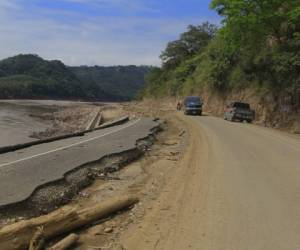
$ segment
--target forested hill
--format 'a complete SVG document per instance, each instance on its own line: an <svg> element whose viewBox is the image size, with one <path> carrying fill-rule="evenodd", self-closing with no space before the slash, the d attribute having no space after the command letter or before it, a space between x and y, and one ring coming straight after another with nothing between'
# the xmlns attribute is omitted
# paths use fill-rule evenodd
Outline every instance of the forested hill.
<svg viewBox="0 0 300 250"><path fill-rule="evenodd" d="M132 99L144 84L144 78L151 68L146 66L136 66L90 67L85 66L77 67L68 67L58 60L50 61L45 60L38 56L29 54L30 55L20 55L0 61L0 99L15 98L42 98L65 99L97 100L102 101L119 101Z"/></svg>
<svg viewBox="0 0 300 250"><path fill-rule="evenodd" d="M239 92L249 89L258 93L273 94L275 102L279 102L277 96L284 95L289 99L289 105L294 109L299 109L300 105L300 9L299 0L272 0L268 1L262 0L253 1L237 0L211 0L211 7L222 17L222 24L218 27L208 23L201 24L197 26L189 26L187 31L181 34L178 39L169 43L161 55L163 67L154 69L147 77L147 85L141 93L142 96L152 96L156 97L167 96L182 96L194 93L201 93L208 90L216 95L227 96L234 91Z"/></svg>
<svg viewBox="0 0 300 250"><path fill-rule="evenodd" d="M106 93L112 96L116 96L122 99L130 100L135 97L137 93L144 85L145 81L145 77L149 72L151 68L147 66L117 66L103 67L99 66L89 67L85 66L75 67L70 68L71 70L81 82L95 86L99 87Z"/></svg>

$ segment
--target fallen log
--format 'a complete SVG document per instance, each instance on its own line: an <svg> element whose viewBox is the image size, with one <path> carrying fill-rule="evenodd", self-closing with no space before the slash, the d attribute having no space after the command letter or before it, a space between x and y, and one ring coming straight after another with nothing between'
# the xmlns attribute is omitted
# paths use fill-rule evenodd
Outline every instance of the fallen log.
<svg viewBox="0 0 300 250"><path fill-rule="evenodd" d="M30 241L39 227L43 227L43 235L47 241L48 240L56 236L60 235L89 224L94 221L100 220L101 219L120 210L124 209L138 202L138 198L125 196L126 197L121 197L113 198L91 207L80 210L76 209L71 210L69 209L62 209L47 215L25 221L23 221L10 225L4 227L0 229L0 249L11 250L17 250L28 249Z"/></svg>
<svg viewBox="0 0 300 250"><path fill-rule="evenodd" d="M53 246L48 249L51 250L66 250L73 246L74 246L75 243L79 240L79 236L76 234L71 234L65 238L57 243Z"/></svg>
<svg viewBox="0 0 300 250"><path fill-rule="evenodd" d="M30 242L29 249L30 250L40 250L44 249L45 240L44 238L43 231L43 227L38 227L37 230L33 236L33 237Z"/></svg>

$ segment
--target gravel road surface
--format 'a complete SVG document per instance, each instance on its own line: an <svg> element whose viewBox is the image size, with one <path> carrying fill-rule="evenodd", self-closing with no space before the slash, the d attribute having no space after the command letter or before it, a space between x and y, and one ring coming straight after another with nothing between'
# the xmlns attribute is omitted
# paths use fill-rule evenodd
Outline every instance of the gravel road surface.
<svg viewBox="0 0 300 250"><path fill-rule="evenodd" d="M121 242L125 249L159 249L232 250L293 250L300 249L300 143L299 137L249 124L231 123L221 119L207 116L199 117L187 117L179 114L179 118L186 124L189 141L183 157L166 180L165 188L161 192L152 208L138 224L131 227L121 236Z"/></svg>

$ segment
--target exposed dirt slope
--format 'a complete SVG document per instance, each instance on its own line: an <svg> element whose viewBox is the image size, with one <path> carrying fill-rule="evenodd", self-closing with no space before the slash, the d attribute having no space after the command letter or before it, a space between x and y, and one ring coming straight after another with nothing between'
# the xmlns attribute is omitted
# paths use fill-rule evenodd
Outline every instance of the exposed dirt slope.
<svg viewBox="0 0 300 250"><path fill-rule="evenodd" d="M288 94L279 94L275 96L268 92L263 93L253 89L245 89L243 90L233 91L227 94L219 95L209 90L203 90L201 95L204 99L204 104L205 111L218 116L223 116L224 108L227 103L231 101L244 101L250 103L252 108L256 111L256 123L263 126L282 129L294 133L300 134L300 96L297 96L296 93L288 95Z"/></svg>

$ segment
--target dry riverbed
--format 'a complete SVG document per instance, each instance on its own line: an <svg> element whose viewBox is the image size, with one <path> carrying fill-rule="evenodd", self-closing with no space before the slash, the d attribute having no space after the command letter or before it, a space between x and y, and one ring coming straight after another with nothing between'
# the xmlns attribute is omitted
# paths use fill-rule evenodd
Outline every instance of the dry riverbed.
<svg viewBox="0 0 300 250"><path fill-rule="evenodd" d="M102 123L116 118L122 116L122 109L119 108L119 104L107 103L90 103L66 101L36 100L0 100L0 147L8 146L30 142L39 139L44 139L56 136L59 136L85 130L90 122L98 111L101 110L102 114Z"/></svg>
<svg viewBox="0 0 300 250"><path fill-rule="evenodd" d="M58 136L80 132L87 129L88 126L98 112L101 111L101 124L118 118L125 115L131 115L125 108L127 104L109 103L101 103L97 102L93 103L82 102L62 101L40 100L0 100L0 133L1 137L0 142L0 147L7 146L29 142L39 139L45 139Z"/></svg>
<svg viewBox="0 0 300 250"><path fill-rule="evenodd" d="M33 138L40 139L44 139L56 136L59 136L83 131L87 129L87 126L94 117L96 112L100 111L102 115L102 122L106 122L122 116L122 109L120 109L118 104L114 104L86 103L80 103L78 104L74 104L70 106L64 106L58 107L56 111L36 115L32 115L46 122L52 126L43 131L38 132L34 132L31 136Z"/></svg>

